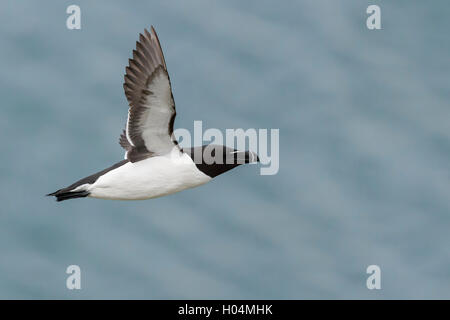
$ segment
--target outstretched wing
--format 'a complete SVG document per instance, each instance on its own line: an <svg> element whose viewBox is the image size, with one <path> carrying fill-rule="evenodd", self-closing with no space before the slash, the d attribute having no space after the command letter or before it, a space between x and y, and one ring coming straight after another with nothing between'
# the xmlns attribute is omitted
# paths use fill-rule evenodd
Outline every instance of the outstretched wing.
<svg viewBox="0 0 450 320"><path fill-rule="evenodd" d="M129 64L126 68L125 81L123 86L129 105L128 117L125 132L121 136L119 143L126 151L126 156L132 163L152 156L165 154L178 144L173 135L173 126L176 114L175 105L171 89L171 84L162 50L155 30L151 26L151 33L145 29L144 34L140 34L139 41L136 42L136 50L133 50L133 58L129 60Z"/></svg>

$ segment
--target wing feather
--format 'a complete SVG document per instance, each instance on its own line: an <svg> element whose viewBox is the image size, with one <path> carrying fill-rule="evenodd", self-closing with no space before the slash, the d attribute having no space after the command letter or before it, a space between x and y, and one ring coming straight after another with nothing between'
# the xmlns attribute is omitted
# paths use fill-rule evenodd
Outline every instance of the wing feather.
<svg viewBox="0 0 450 320"><path fill-rule="evenodd" d="M173 125L176 114L175 105L172 93L170 79L159 40L153 27L149 31L145 29L143 34L140 34L139 39L136 43L136 48L133 52L133 58L129 60L124 77L124 91L129 104L129 110L126 128L122 134L119 141L121 146L127 151L126 156L132 163L152 156L165 154L178 144L173 135Z"/></svg>

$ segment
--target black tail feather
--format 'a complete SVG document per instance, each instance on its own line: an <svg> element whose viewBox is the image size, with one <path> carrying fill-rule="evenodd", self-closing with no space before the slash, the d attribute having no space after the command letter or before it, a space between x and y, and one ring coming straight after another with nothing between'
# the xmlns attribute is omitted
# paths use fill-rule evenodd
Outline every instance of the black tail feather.
<svg viewBox="0 0 450 320"><path fill-rule="evenodd" d="M65 191L62 189L61 189L57 191L46 195L49 196L55 196L58 202L70 199L86 197L90 194L88 191L77 191L75 192Z"/></svg>
<svg viewBox="0 0 450 320"><path fill-rule="evenodd" d="M75 198L87 197L91 192L84 190L74 191L70 190L80 189L79 187L86 184L91 185L95 183L99 177L105 174L110 171L115 169L125 164L130 160L125 159L108 168L96 173L82 179L65 188L60 189L54 192L46 195L49 196L55 196L57 201L62 201Z"/></svg>

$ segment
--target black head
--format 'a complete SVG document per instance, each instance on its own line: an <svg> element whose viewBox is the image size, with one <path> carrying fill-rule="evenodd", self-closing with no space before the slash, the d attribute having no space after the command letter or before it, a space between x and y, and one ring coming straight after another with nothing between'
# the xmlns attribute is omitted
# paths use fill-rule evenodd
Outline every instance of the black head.
<svg viewBox="0 0 450 320"><path fill-rule="evenodd" d="M256 153L249 151L241 151L219 145L214 145L205 145L201 147L185 148L182 150L191 157L199 170L213 178L242 164L258 162L260 161Z"/></svg>

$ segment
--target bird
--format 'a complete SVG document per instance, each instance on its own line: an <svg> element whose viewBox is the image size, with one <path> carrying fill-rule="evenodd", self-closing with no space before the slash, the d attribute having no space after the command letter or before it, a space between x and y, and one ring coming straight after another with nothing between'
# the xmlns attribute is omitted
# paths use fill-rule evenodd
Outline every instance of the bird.
<svg viewBox="0 0 450 320"><path fill-rule="evenodd" d="M129 105L127 120L119 139L119 144L125 151L124 159L101 171L86 177L68 186L46 195L55 197L58 202L70 199L90 197L92 198L118 200L144 200L164 196L205 184L214 178L242 164L259 162L258 154L251 151L241 151L225 146L212 144L195 147L181 148L173 134L176 109L171 87L171 83L162 49L155 29L151 25L150 32L146 29L140 34L131 58L125 71L123 88Z"/></svg>

